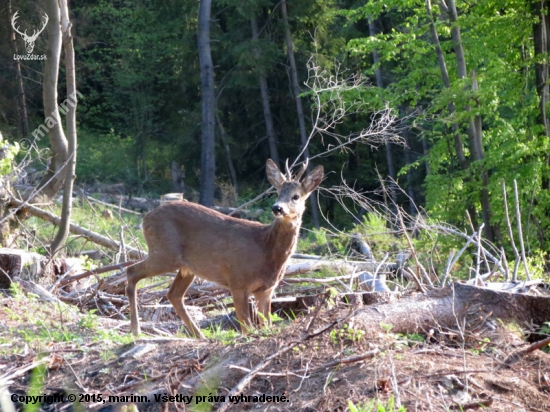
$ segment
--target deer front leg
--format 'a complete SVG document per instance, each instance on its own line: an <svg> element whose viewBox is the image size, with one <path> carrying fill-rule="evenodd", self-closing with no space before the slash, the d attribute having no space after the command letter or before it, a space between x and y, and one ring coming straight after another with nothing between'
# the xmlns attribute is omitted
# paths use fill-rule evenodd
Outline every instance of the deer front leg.
<svg viewBox="0 0 550 412"><path fill-rule="evenodd" d="M271 311L271 301L274 288L272 288L267 290L259 292L254 292L256 303L258 309L260 322L260 326L265 326L263 325L271 326L271 317L270 319Z"/></svg>
<svg viewBox="0 0 550 412"><path fill-rule="evenodd" d="M249 295L247 291L243 290L231 290L232 298L233 296L234 305L238 320L240 324L242 333L245 334L253 327L248 303Z"/></svg>
<svg viewBox="0 0 550 412"><path fill-rule="evenodd" d="M179 271L166 296L174 307L177 313L187 326L193 336L197 338L203 339L206 338L190 317L183 302L184 296L189 287L194 280L195 276L185 268L181 268Z"/></svg>

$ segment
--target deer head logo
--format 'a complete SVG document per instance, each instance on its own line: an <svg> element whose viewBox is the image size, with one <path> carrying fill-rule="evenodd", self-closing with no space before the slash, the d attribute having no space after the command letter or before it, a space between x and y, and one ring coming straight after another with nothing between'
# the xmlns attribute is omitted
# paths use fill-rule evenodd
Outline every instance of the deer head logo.
<svg viewBox="0 0 550 412"><path fill-rule="evenodd" d="M17 26L16 28L16 21L18 17L18 11L13 15L12 22L12 26L15 32L21 35L26 44L26 49L28 54L32 53L35 45L35 42L38 36L45 28L49 20L48 14L44 13L43 20L43 27L39 30L34 30L32 35L29 36L26 29L25 32L21 32Z"/></svg>

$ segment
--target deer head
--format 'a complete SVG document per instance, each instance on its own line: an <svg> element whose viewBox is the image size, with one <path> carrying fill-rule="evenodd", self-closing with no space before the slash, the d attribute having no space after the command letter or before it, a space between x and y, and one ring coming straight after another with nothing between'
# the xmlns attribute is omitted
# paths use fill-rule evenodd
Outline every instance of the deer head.
<svg viewBox="0 0 550 412"><path fill-rule="evenodd" d="M300 180L307 168L308 164L307 158L306 161L294 179L292 177L288 165L288 159L286 165L286 174L281 173L275 163L270 160L267 161L266 168L267 177L270 183L276 188L279 195L277 201L272 207L272 211L275 217L290 220L300 218L304 212L305 208L305 201L320 183L323 177L323 166L318 166L301 181Z"/></svg>
<svg viewBox="0 0 550 412"><path fill-rule="evenodd" d="M32 35L29 36L26 29L25 32L21 32L17 26L16 28L16 21L18 17L18 11L13 15L12 22L12 26L15 32L21 35L26 44L26 49L29 54L34 50L35 42L38 36L45 28L49 20L48 15L44 13L43 20L43 27L39 30L34 30Z"/></svg>

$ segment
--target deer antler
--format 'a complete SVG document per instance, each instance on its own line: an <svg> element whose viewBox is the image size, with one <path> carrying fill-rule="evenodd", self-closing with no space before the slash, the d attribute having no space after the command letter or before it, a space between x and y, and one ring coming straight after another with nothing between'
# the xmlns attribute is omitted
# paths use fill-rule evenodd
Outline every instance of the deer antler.
<svg viewBox="0 0 550 412"><path fill-rule="evenodd" d="M303 164L302 168L298 173L295 179L297 181L299 181L302 176L307 169L309 161L309 160L307 157L305 161Z"/></svg>
<svg viewBox="0 0 550 412"><path fill-rule="evenodd" d="M291 181L292 179L291 172L289 168L288 159L287 157L285 164L286 176L286 177L288 181Z"/></svg>

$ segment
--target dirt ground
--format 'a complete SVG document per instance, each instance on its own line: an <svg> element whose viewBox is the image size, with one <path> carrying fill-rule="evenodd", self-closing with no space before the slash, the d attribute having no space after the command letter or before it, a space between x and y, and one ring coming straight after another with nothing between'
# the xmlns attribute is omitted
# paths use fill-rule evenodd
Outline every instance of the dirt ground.
<svg viewBox="0 0 550 412"><path fill-rule="evenodd" d="M185 338L153 336L133 339L128 332L128 322L82 314L73 307L43 302L34 297L3 295L0 300L0 387L8 390L17 410L31 410L28 405L34 402L44 411L119 410L160 411L184 410L349 411L350 402L361 410L399 410L396 405L402 405L406 411L449 411L458 410L517 411L550 411L550 355L538 350L509 366L503 364L504 359L529 345L513 333L500 326L489 336L477 336L462 340L453 333L436 331L430 336L397 336L390 332L372 337L349 328L339 332L344 327L341 323L317 335L305 333L310 317L300 318L267 332L238 337L226 342L222 339L194 340ZM321 330L347 311L343 306L321 311L312 330ZM231 392L256 365L265 366L242 386L242 392ZM177 322L158 324L163 330L175 332L181 325ZM34 367L38 363L45 365L42 374ZM375 401L372 409L363 404ZM5 395L1 405L6 410ZM44 398L24 398L40 395Z"/></svg>

